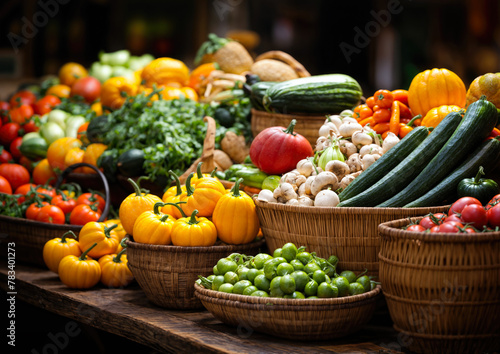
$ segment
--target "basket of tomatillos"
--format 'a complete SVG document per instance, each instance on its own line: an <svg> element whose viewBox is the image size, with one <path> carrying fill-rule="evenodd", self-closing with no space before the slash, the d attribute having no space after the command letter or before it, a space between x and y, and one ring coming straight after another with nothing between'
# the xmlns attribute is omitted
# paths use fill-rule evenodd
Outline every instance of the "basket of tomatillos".
<svg viewBox="0 0 500 354"><path fill-rule="evenodd" d="M200 276L195 285L195 294L206 308L219 320L229 325L236 326L241 325L242 321L250 326L253 330L279 337L296 340L323 340L345 336L357 331L370 320L377 306L377 300L382 296L380 287L371 277L346 270L338 274L336 267L339 259L333 255L327 259L319 257L313 252L306 251L304 246L298 248L292 243L287 243L271 254L262 253L252 256L235 253L218 260L214 268L214 274L207 277Z"/></svg>
<svg viewBox="0 0 500 354"><path fill-rule="evenodd" d="M407 339L408 349L418 353L482 353L493 352L500 347L500 261L500 193L483 205L477 198L466 196L458 199L450 207L447 213L436 213L421 217L395 220L380 224L378 228L381 241L379 257L379 277L390 314L396 330Z"/></svg>

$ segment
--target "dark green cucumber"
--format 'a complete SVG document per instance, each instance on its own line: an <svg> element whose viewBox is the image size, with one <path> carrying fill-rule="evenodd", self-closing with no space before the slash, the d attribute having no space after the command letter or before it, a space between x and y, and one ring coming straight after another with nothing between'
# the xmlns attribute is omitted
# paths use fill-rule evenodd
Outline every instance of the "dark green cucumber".
<svg viewBox="0 0 500 354"><path fill-rule="evenodd" d="M376 162L371 165L357 177L338 195L341 202L351 198L363 192L372 186L401 162L427 138L429 131L429 129L425 127L417 127L411 131L397 144L379 158Z"/></svg>
<svg viewBox="0 0 500 354"><path fill-rule="evenodd" d="M476 173L480 166L491 164L492 166L500 157L500 141L496 139L490 139L485 141L466 158L462 164L433 188L424 195L408 204L404 205L405 208L420 207L426 207L440 205L448 199L454 196L459 182L465 178L468 178Z"/></svg>
<svg viewBox="0 0 500 354"><path fill-rule="evenodd" d="M339 113L343 110L348 109L352 109L359 101L362 95L362 90L358 82L353 78L347 75L341 74L328 74L326 75L319 75L294 79L278 83L274 85L267 90L263 99L263 103L266 110L271 111L271 110L283 113L304 113L327 114Z"/></svg>
<svg viewBox="0 0 500 354"><path fill-rule="evenodd" d="M495 125L497 118L497 109L492 103L484 99L480 99L469 106L461 123L446 143L422 171L401 191L393 197L378 205L380 207L401 207L410 203L419 198L433 188L446 176L458 166L468 154L490 134Z"/></svg>
<svg viewBox="0 0 500 354"><path fill-rule="evenodd" d="M461 122L462 118L461 114L456 112L452 112L445 117L425 140L414 149L407 157L375 183L359 194L338 204L339 207L372 207L390 198L395 195L414 179L444 145L452 135ZM369 171L367 170L357 177L359 178ZM396 147L399 143L389 151L389 152Z"/></svg>
<svg viewBox="0 0 500 354"><path fill-rule="evenodd" d="M254 108L258 110L262 110L264 111L265 109L263 105L263 99L268 88L273 86L278 82L266 81L260 81L262 82L257 82L250 86L250 100L253 107Z"/></svg>

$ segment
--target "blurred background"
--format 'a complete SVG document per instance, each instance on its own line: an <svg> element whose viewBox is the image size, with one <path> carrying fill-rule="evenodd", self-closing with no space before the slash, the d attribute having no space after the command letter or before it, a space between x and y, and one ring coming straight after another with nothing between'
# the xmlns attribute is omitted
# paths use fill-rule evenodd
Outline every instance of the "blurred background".
<svg viewBox="0 0 500 354"><path fill-rule="evenodd" d="M349 74L359 81L364 90L407 88L415 73L435 67L445 67L457 73L467 85L478 75L500 71L500 8L498 0L385 0L345 1L311 0L306 2L294 0L186 0L180 1L126 0L2 0L0 7L0 100L20 83L56 73L65 62L74 61L87 66L98 59L98 53L126 49L137 55L149 53L156 57L167 56L182 60L192 69L196 51L209 33L237 38L255 55L271 50L281 50L289 53L305 66L311 74L340 73Z"/></svg>

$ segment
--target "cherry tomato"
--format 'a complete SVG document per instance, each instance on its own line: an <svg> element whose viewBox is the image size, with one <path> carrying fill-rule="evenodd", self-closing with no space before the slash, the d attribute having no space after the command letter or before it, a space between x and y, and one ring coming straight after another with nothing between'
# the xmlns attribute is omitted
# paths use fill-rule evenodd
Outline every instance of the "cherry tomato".
<svg viewBox="0 0 500 354"><path fill-rule="evenodd" d="M40 115L43 115L50 112L55 107L61 103L61 99L54 95L47 95L35 102L34 106L35 112L36 113Z"/></svg>
<svg viewBox="0 0 500 354"><path fill-rule="evenodd" d="M74 83L71 88L71 96L82 96L87 103L91 103L95 101L100 95L101 88L101 84L99 80L92 76L88 76L77 79Z"/></svg>
<svg viewBox="0 0 500 354"><path fill-rule="evenodd" d="M70 220L70 224L77 225L85 225L87 222L96 221L100 218L101 214L98 209L94 206L90 206L85 204L77 204L71 212L69 220Z"/></svg>
<svg viewBox="0 0 500 354"><path fill-rule="evenodd" d="M12 188L10 185L10 184L7 179L1 176L0 177L0 193L11 194L12 194Z"/></svg>
<svg viewBox="0 0 500 354"><path fill-rule="evenodd" d="M373 115L373 113L372 109L365 104L357 106L354 110L354 118L361 120L369 117Z"/></svg>
<svg viewBox="0 0 500 354"><path fill-rule="evenodd" d="M463 224L455 222L451 221L453 222L446 222L440 225L439 227L439 231L445 233L457 233L461 232L460 228L463 228Z"/></svg>
<svg viewBox="0 0 500 354"><path fill-rule="evenodd" d="M32 92L28 90L22 90L17 92L10 98L9 102L11 107L17 107L21 105L25 104L29 105L34 104L37 98L35 94Z"/></svg>
<svg viewBox="0 0 500 354"><path fill-rule="evenodd" d="M19 149L22 143L22 137L18 137L12 141L9 148L11 154L14 159L19 160L22 155L21 151Z"/></svg>
<svg viewBox="0 0 500 354"><path fill-rule="evenodd" d="M421 225L417 224L413 224L409 226L405 229L408 231L420 232L424 232L427 230Z"/></svg>
<svg viewBox="0 0 500 354"><path fill-rule="evenodd" d="M498 204L488 209L487 212L488 225L493 228L498 227L500 227L500 204Z"/></svg>
<svg viewBox="0 0 500 354"><path fill-rule="evenodd" d="M461 217L464 223L470 224L476 228L476 229L481 230L487 225L488 221L487 213L485 209L482 205L473 204L469 204L464 207L461 213Z"/></svg>
<svg viewBox="0 0 500 354"><path fill-rule="evenodd" d="M372 111L375 105L375 98L372 96L371 96L366 99L366 105L372 109Z"/></svg>
<svg viewBox="0 0 500 354"><path fill-rule="evenodd" d="M375 105L377 105L381 108L391 108L392 104L394 100L394 97L392 92L388 90L380 89L375 92L373 96L374 98Z"/></svg>
<svg viewBox="0 0 500 354"><path fill-rule="evenodd" d="M105 205L105 201L103 197L102 198L99 194L92 192L85 192L87 193L82 193L76 200L77 205L78 204L83 204L91 206L92 205L96 205L101 213L104 209Z"/></svg>
<svg viewBox="0 0 500 354"><path fill-rule="evenodd" d="M31 105L26 104L22 104L22 105L10 110L9 114L12 122L20 124L20 125L25 123L29 121L33 115L34 111Z"/></svg>
<svg viewBox="0 0 500 354"><path fill-rule="evenodd" d="M9 151L5 148L2 146L0 146L0 163L8 163L13 161L13 157Z"/></svg>
<svg viewBox="0 0 500 354"><path fill-rule="evenodd" d="M378 123L389 122L391 114L391 113L390 109L381 108L373 112L373 118L376 123Z"/></svg>
<svg viewBox="0 0 500 354"><path fill-rule="evenodd" d="M11 122L5 124L1 127L0 128L0 144L4 146L9 146L12 141L19 136L19 132L20 126L18 123Z"/></svg>
<svg viewBox="0 0 500 354"><path fill-rule="evenodd" d="M476 204L482 206L481 202L476 198L470 197L462 197L453 203L450 208L448 212L448 215L457 214L461 214L462 211L464 207L470 204Z"/></svg>
<svg viewBox="0 0 500 354"><path fill-rule="evenodd" d="M38 213L35 220L37 221L54 224L64 224L65 222L65 216L63 211L58 207L54 205L49 204L42 207Z"/></svg>

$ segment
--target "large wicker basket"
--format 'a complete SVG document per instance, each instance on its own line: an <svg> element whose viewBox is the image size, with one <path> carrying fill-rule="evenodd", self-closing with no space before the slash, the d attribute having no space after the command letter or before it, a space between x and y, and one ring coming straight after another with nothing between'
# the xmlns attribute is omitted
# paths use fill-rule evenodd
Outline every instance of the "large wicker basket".
<svg viewBox="0 0 500 354"><path fill-rule="evenodd" d="M390 314L394 322L394 327L403 334L410 350L423 353L490 353L500 349L500 232L469 234L443 234L411 232L400 228L409 224L410 219L400 219L380 224L379 229L381 239L379 276ZM415 222L421 218L411 218Z"/></svg>
<svg viewBox="0 0 500 354"><path fill-rule="evenodd" d="M43 257L43 248L46 242L56 237L60 237L66 232L71 230L78 236L82 226L66 224L51 224L22 218L18 218L0 215L0 254L1 259L7 257L9 248L15 252L16 261L22 262L37 266L46 267ZM110 200L109 187L105 176L95 166L85 163L78 163L68 167L59 175L54 187L58 187L74 169L84 166L95 169L100 178L102 186L104 187L106 204L99 221L103 221L108 216Z"/></svg>
<svg viewBox="0 0 500 354"><path fill-rule="evenodd" d="M254 199L263 234L271 252L288 242L292 242L298 246L306 246L307 250L316 252L320 256L326 258L333 254L340 259L339 268L359 272L368 269L368 274L377 276L379 267L378 255L380 244L377 228L379 224L391 220L407 217L425 215L431 212L438 212L446 210L447 206L423 208L356 208L324 207L311 207L287 205L278 203L267 203Z"/></svg>
<svg viewBox="0 0 500 354"><path fill-rule="evenodd" d="M326 119L326 115L316 115L294 114L268 113L269 112L252 109L251 124L251 130L254 137L263 130L270 127L277 126L288 127L293 118L297 121L293 132L303 135L310 143L313 148L315 147L319 134L319 129L324 123Z"/></svg>
<svg viewBox="0 0 500 354"><path fill-rule="evenodd" d="M158 306L173 309L188 309L203 308L202 304L194 295L194 284L199 275L207 276L213 273L213 268L219 259L234 253L239 253L249 255L257 255L265 243L263 239L251 243L242 245L228 245L220 242L212 247L184 247L169 245L154 245L138 243L130 240L126 241L128 265L139 285L145 293L149 301Z"/></svg>
<svg viewBox="0 0 500 354"><path fill-rule="evenodd" d="M326 340L346 336L359 330L371 319L377 306L377 300L382 296L380 287L363 294L339 298L311 299L290 299L266 297L247 296L210 290L195 284L195 294L203 304L217 319L246 333L253 330L279 337L293 340L312 341Z"/></svg>

